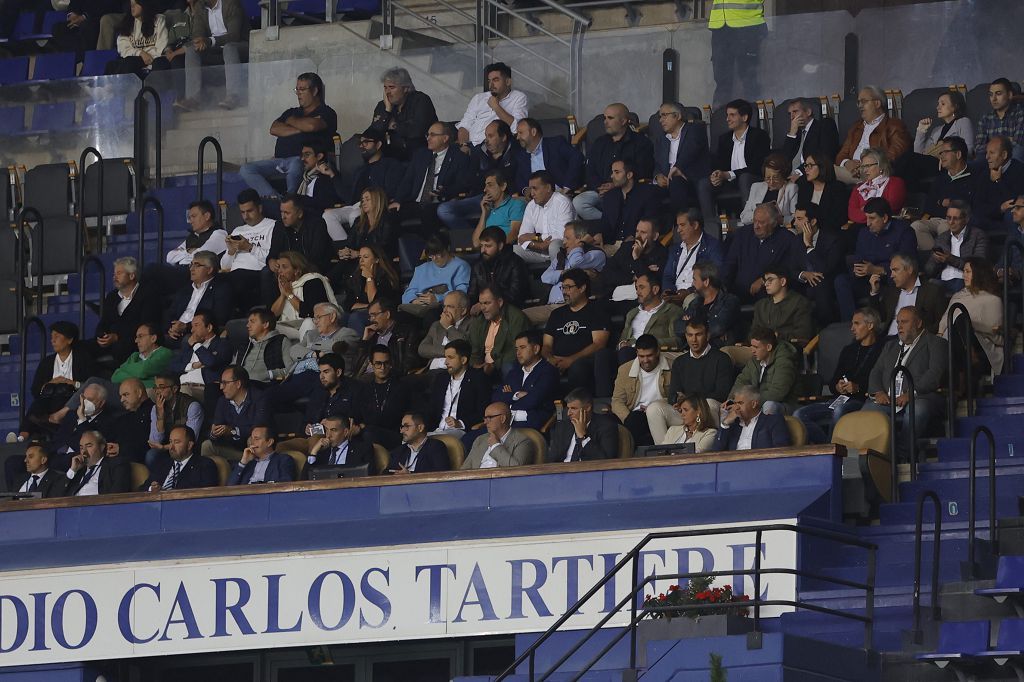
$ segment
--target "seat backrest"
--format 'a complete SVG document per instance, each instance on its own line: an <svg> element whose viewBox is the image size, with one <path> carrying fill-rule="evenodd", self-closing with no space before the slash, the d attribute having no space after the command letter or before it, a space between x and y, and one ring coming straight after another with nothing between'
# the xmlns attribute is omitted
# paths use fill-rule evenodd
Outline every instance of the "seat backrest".
<svg viewBox="0 0 1024 682"><path fill-rule="evenodd" d="M24 174L23 195L23 206L35 208L43 217L58 216L68 216L73 212L71 207L73 192L69 165L64 163L37 165Z"/></svg>
<svg viewBox="0 0 1024 682"><path fill-rule="evenodd" d="M786 425L789 432L792 446L797 447L801 447L807 445L807 432L806 427L802 421L796 417L790 416L785 416Z"/></svg>
<svg viewBox="0 0 1024 682"><path fill-rule="evenodd" d="M78 224L77 219L66 216L54 216L43 219L43 231L37 225L31 229L31 246L33 254L40 254L41 243L46 245L41 257L33 257L31 270L33 275L40 274L40 261L42 261L42 275L54 275L75 273L79 271L80 254L76 253L75 247Z"/></svg>
<svg viewBox="0 0 1024 682"><path fill-rule="evenodd" d="M134 492L138 490L143 486L150 475L148 468L144 464L136 462L131 462L131 488Z"/></svg>
<svg viewBox="0 0 1024 682"><path fill-rule="evenodd" d="M989 649L990 623L987 619L982 621L946 622L940 622L939 641L936 653L955 653L974 654L983 652Z"/></svg>
<svg viewBox="0 0 1024 682"><path fill-rule="evenodd" d="M936 121L936 103L939 96L950 91L947 87L919 88L905 95L902 100L901 119L913 136L919 121L923 118L930 118ZM969 148L973 145L973 140L967 140Z"/></svg>
<svg viewBox="0 0 1024 682"><path fill-rule="evenodd" d="M107 64L118 57L118 50L93 50L85 53L84 56L83 67L79 77L94 77L103 76Z"/></svg>
<svg viewBox="0 0 1024 682"><path fill-rule="evenodd" d="M570 127L569 120L565 117L553 118L540 119L537 121L541 124L544 137L562 136L566 141L571 141Z"/></svg>
<svg viewBox="0 0 1024 682"><path fill-rule="evenodd" d="M862 410L845 414L836 424L833 430L831 442L837 445L841 445L860 450L872 450L884 454L889 454L890 436L890 426L888 416L880 412Z"/></svg>
<svg viewBox="0 0 1024 682"><path fill-rule="evenodd" d="M990 83L982 83L969 90L965 96L968 114L972 120L976 122L985 114L992 110L989 98L989 94Z"/></svg>
<svg viewBox="0 0 1024 682"><path fill-rule="evenodd" d="M1004 618L999 623L999 631L997 637L997 642L996 649L1003 651L1019 651L1024 649L1024 618Z"/></svg>
<svg viewBox="0 0 1024 682"><path fill-rule="evenodd" d="M218 486L226 486L230 471L230 466L225 458L219 455L206 455L212 460L216 466L218 474Z"/></svg>
<svg viewBox="0 0 1024 682"><path fill-rule="evenodd" d="M752 349L748 346L732 346L723 346L720 350L729 356L735 368L741 369L748 363L752 356Z"/></svg>
<svg viewBox="0 0 1024 682"><path fill-rule="evenodd" d="M838 116L837 125L839 132L841 142L854 124L858 121L860 116L856 101L858 95L855 93L845 95L841 101L838 108Z"/></svg>
<svg viewBox="0 0 1024 682"><path fill-rule="evenodd" d="M712 150L716 149L719 137L728 131L726 119L726 107L723 105L713 111L711 117L708 134L710 143ZM760 128L757 106L752 102L753 111L749 121L749 125L754 128Z"/></svg>
<svg viewBox="0 0 1024 682"><path fill-rule="evenodd" d="M542 434L537 430L529 428L517 428L518 432L530 440L534 448L534 458L531 464L543 464L546 456L547 444Z"/></svg>
<svg viewBox="0 0 1024 682"><path fill-rule="evenodd" d="M10 135L11 134L21 133L25 127L25 110L24 106L0 107L0 134Z"/></svg>
<svg viewBox="0 0 1024 682"><path fill-rule="evenodd" d="M227 337L233 349L233 357L244 353L249 341L248 334L246 327L247 322L247 318L236 318L228 321L225 326Z"/></svg>
<svg viewBox="0 0 1024 682"><path fill-rule="evenodd" d="M132 160L125 158L103 159L103 208L104 216L125 215L133 211L134 180L131 166ZM84 182L80 201L85 217L96 217L98 212L97 200L98 194L97 187L99 180L99 164L92 163L84 169Z"/></svg>
<svg viewBox="0 0 1024 682"><path fill-rule="evenodd" d="M1001 588L1024 588L1024 556L1004 556L999 557L995 586Z"/></svg>
<svg viewBox="0 0 1024 682"><path fill-rule="evenodd" d="M380 473L386 471L388 468L390 460L390 456L388 450L382 445L378 443L374 443L373 446L374 466L372 470L376 473Z"/></svg>
<svg viewBox="0 0 1024 682"><path fill-rule="evenodd" d="M296 474L296 480L302 480L305 467L307 463L307 456L297 451L284 451L288 456L292 458L295 464Z"/></svg>
<svg viewBox="0 0 1024 682"><path fill-rule="evenodd" d="M819 332L819 342L817 348L817 371L825 382L830 381L836 369L841 351L851 341L850 324L840 322L828 325ZM834 386L829 388L834 391Z"/></svg>
<svg viewBox="0 0 1024 682"><path fill-rule="evenodd" d="M596 139L605 134L604 123L604 117L603 112L593 117L586 125L586 132L583 141L584 148L582 153L586 154L586 150L590 149Z"/></svg>
<svg viewBox="0 0 1024 682"><path fill-rule="evenodd" d="M16 290L17 280L0 277L0 334L12 334L20 331L18 323L18 307L19 303Z"/></svg>
<svg viewBox="0 0 1024 682"><path fill-rule="evenodd" d="M23 82L28 79L28 74L29 58L25 56L0 60L0 85L14 84Z"/></svg>
<svg viewBox="0 0 1024 682"><path fill-rule="evenodd" d="M634 439L629 430L622 424L617 424L618 438L618 458L629 458L633 457L635 448Z"/></svg>
<svg viewBox="0 0 1024 682"><path fill-rule="evenodd" d="M41 81L75 78L75 53L52 53L50 54L40 54L36 56L32 80Z"/></svg>
<svg viewBox="0 0 1024 682"><path fill-rule="evenodd" d="M13 224L14 214L14 210L18 203L16 194L17 190L16 186L12 183L12 172L6 168L0 168L0 202L0 227L5 227L9 224Z"/></svg>
<svg viewBox="0 0 1024 682"><path fill-rule="evenodd" d="M7 225L5 221L0 221L0 279L9 280L14 280L19 276L18 247L18 242L17 231Z"/></svg>
<svg viewBox="0 0 1024 682"><path fill-rule="evenodd" d="M364 164L361 154L360 145L360 135L351 135L341 146L336 162L338 172L342 179L342 188L341 199L350 205L359 202L359 197L353 197L355 177Z"/></svg>
<svg viewBox="0 0 1024 682"><path fill-rule="evenodd" d="M449 457L450 467L452 471L460 470L465 458L465 451L462 443L460 439L450 435L439 434L439 435L430 436L445 445Z"/></svg>

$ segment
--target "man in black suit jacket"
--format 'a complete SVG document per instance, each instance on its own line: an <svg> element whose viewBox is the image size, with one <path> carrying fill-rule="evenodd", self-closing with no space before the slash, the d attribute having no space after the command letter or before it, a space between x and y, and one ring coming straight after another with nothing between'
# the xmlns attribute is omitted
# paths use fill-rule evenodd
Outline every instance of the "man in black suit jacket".
<svg viewBox="0 0 1024 682"><path fill-rule="evenodd" d="M802 241L805 254L802 260L802 268L798 273L798 278L803 287L803 294L814 303L814 315L818 326L823 327L837 320L838 314L834 300L834 278L844 270L844 253L841 237L835 230L821 228L818 222L818 206L812 203L798 205L794 213L794 224Z"/></svg>
<svg viewBox="0 0 1024 682"><path fill-rule="evenodd" d="M305 205L317 213L344 203L333 178L338 174L330 167L329 150L321 140L309 140L303 145L300 157L303 167L303 178L297 190L297 194L305 198Z"/></svg>
<svg viewBox="0 0 1024 682"><path fill-rule="evenodd" d="M593 397L586 389L576 388L565 397L568 417L555 425L546 457L547 463L586 461L616 458L619 454L617 421L611 416L593 413Z"/></svg>
<svg viewBox="0 0 1024 682"><path fill-rule="evenodd" d="M614 244L634 235L637 223L642 219L654 217L660 208L660 198L658 189L650 184L640 184L636 181L635 170L630 161L620 159L613 162L611 168L611 179L613 187L602 196L602 223L600 232L594 236L599 236L604 244Z"/></svg>
<svg viewBox="0 0 1024 682"><path fill-rule="evenodd" d="M226 484L230 486L261 483L280 482L289 482L297 479L295 461L291 456L274 451L275 438L271 429L265 425L253 426L248 441L248 445L243 452L241 460L233 469Z"/></svg>
<svg viewBox="0 0 1024 682"><path fill-rule="evenodd" d="M771 141L768 133L750 125L753 115L753 109L750 103L743 100L735 100L726 105L726 118L729 131L719 137L716 153L713 160L713 170L707 182L701 182L698 187L699 192L704 193L701 205L711 205L711 195L728 186L738 188L742 202L746 204L752 184L761 179L763 162L770 152ZM733 152L735 144L743 144L743 157L733 160Z"/></svg>
<svg viewBox="0 0 1024 682"><path fill-rule="evenodd" d="M536 119L527 117L519 120L517 127L518 139L526 154L526 163L521 164L510 191L529 197L528 185L534 158L539 162L540 168L550 172L557 188L572 190L582 186L585 159L581 152L570 144L568 140L559 135L544 137L542 125Z"/></svg>
<svg viewBox="0 0 1024 682"><path fill-rule="evenodd" d="M417 412L408 412L403 415L401 425L402 445L390 452L388 468L384 473L401 474L448 471L452 468L447 450L443 443L427 436L427 424L423 415Z"/></svg>
<svg viewBox="0 0 1024 682"><path fill-rule="evenodd" d="M162 490L177 490L219 486L219 474L214 461L195 452L196 436L191 427L180 425L172 428L170 432L166 451L169 456L160 455L150 468L150 476L139 490L155 492Z"/></svg>
<svg viewBox="0 0 1024 682"><path fill-rule="evenodd" d="M147 322L159 325L161 318L161 302L158 294L139 281L138 262L133 257L122 257L115 261L112 279L114 290L107 294L102 304L100 318L95 330L96 337L92 342L94 357L99 359L109 354L114 361L105 363L113 369L123 363L136 349L134 338L138 325Z"/></svg>
<svg viewBox="0 0 1024 682"><path fill-rule="evenodd" d="M666 102L661 105L658 114L660 129L649 131L653 139L655 164L655 184L668 192L673 211L677 212L691 207L697 202L697 183L711 174L711 164L706 125L701 121L687 122L684 106L676 102ZM713 207L700 206L705 215L714 212ZM675 158L670 158L674 142L676 147Z"/></svg>
<svg viewBox="0 0 1024 682"><path fill-rule="evenodd" d="M54 466L62 468L69 464L65 454L77 451L81 437L87 431L97 431L107 438L114 436L119 408L115 400L108 405L110 399L105 383L96 383L87 383L82 390L77 409L72 411L65 407L66 411L52 440L52 445L56 454L52 462Z"/></svg>
<svg viewBox="0 0 1024 682"><path fill-rule="evenodd" d="M10 489L15 492L30 493L38 492L42 498L62 497L69 481L64 472L49 467L50 453L44 443L35 441L29 444L25 452L23 472L14 481L13 485Z"/></svg>
<svg viewBox="0 0 1024 682"><path fill-rule="evenodd" d="M717 434L714 447L716 451L729 451L790 446L792 442L783 414L767 414L761 411L761 399L756 389L751 386L741 386L734 393L731 403L726 402L729 412L722 422Z"/></svg>
<svg viewBox="0 0 1024 682"><path fill-rule="evenodd" d="M65 496L79 496L100 495L129 492L131 488L131 466L127 458L119 456L107 456L107 442L103 435L97 431L87 431L81 435L78 454L73 457L66 475L68 482L65 489Z"/></svg>
<svg viewBox="0 0 1024 682"><path fill-rule="evenodd" d="M191 331L168 367L168 371L177 375L181 378L198 369L200 376L192 376L185 379L185 384L203 384L207 386L213 386L219 381L221 372L228 366L232 357L232 348L229 339L218 336L212 313L204 309L198 309L190 323ZM210 400L210 404L215 406L215 401ZM217 391L210 391L215 395Z"/></svg>
<svg viewBox="0 0 1024 682"><path fill-rule="evenodd" d="M428 425L432 432L447 433L460 437L483 420L484 409L490 400L491 384L489 377L481 370L470 366L471 346L467 339L458 339L445 344L444 359L447 372L439 375L432 381L426 403L422 406Z"/></svg>
<svg viewBox="0 0 1024 682"><path fill-rule="evenodd" d="M637 179L650 180L654 173L653 147L647 135L635 132L631 127L630 112L624 104L614 103L605 108L603 115L605 134L597 138L587 150L586 178L587 190L576 195L573 204L579 218L585 220L596 220L600 218L600 197L613 188L610 179L613 160L622 159L632 162Z"/></svg>
<svg viewBox="0 0 1024 682"><path fill-rule="evenodd" d="M783 155L792 160L792 167L797 170L803 164L805 155L813 153L827 159L835 159L840 147L839 133L835 122L832 118L816 119L814 115L814 106L810 100L795 99L787 106L790 117L790 127L782 148ZM794 171L799 174L799 170Z"/></svg>
<svg viewBox="0 0 1024 682"><path fill-rule="evenodd" d="M190 285L176 292L170 306L166 309L165 322L167 331L165 335L169 347L178 347L180 340L188 335L189 325L197 311L202 310L210 313L212 323L221 328L231 318L234 306L234 302L230 286L217 277L219 266L219 258L213 251L196 251L189 269Z"/></svg>
<svg viewBox="0 0 1024 682"><path fill-rule="evenodd" d="M368 463L372 474L374 466L373 449L371 443L351 440L353 425L353 421L349 415L340 414L326 417L319 423L325 434L310 448L304 478L309 478L309 468L320 466L344 466L357 467Z"/></svg>
<svg viewBox="0 0 1024 682"><path fill-rule="evenodd" d="M896 253L890 260L890 272L891 284L882 285L882 275L873 275L870 279L870 304L879 312L883 326L882 337L892 337L898 334L897 315L899 308L912 304L916 307L927 331L937 334L940 320L947 306L946 292L942 286L930 280L922 281L918 273L917 260L912 255ZM913 296L913 301L908 300L907 296ZM904 300L901 305L901 294Z"/></svg>
<svg viewBox="0 0 1024 682"><path fill-rule="evenodd" d="M541 330L529 329L517 335L514 342L516 352L517 364L505 375L504 384L494 389L492 400L509 403L512 412L513 427L540 429L554 413L553 403L559 383L559 371L541 356L543 337Z"/></svg>

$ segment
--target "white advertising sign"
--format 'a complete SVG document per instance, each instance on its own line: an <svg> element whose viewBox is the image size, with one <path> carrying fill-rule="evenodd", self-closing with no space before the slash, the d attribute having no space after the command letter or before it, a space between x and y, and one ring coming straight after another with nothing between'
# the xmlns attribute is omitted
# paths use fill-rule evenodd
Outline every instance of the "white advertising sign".
<svg viewBox="0 0 1024 682"><path fill-rule="evenodd" d="M337 551L100 566L85 568L0 573L0 666L386 640L403 640L544 631L649 532L722 528L718 525L511 538ZM755 538L753 532L676 538L652 542L643 553L642 575L753 568ZM625 569L568 622L573 629L591 627L630 591L630 571ZM762 567L796 568L796 533L770 530L762 538ZM795 599L795 576L770 574L762 580L762 596L772 599ZM733 584L734 591L753 595L753 577L725 576L716 585ZM648 595L666 591L670 583L664 582L646 588ZM614 618L609 625L626 623L628 612ZM764 616L778 615L783 609L765 609ZM795 519L763 522L795 524Z"/></svg>

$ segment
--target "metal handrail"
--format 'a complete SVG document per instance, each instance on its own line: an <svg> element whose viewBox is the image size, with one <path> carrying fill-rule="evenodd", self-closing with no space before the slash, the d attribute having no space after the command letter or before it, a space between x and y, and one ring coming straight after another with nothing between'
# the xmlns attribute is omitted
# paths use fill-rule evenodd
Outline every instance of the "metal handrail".
<svg viewBox="0 0 1024 682"><path fill-rule="evenodd" d="M955 374L956 364L955 359L957 355L953 347L954 334L953 327L955 313L960 312L955 320L963 322L962 318L966 316L966 327L960 338L964 346L964 356L966 360L965 376L966 390L967 416L973 416L974 412L973 383L973 365L970 352L973 347L973 339L976 338L968 309L961 303L954 303L949 306L946 315L946 331L949 342L948 351L947 366L949 389L947 396L947 437L954 437L957 397Z"/></svg>
<svg viewBox="0 0 1024 682"><path fill-rule="evenodd" d="M94 165L98 163L97 194L97 252L103 252L104 246L102 224L104 213L103 209L104 187L104 174L103 155L94 147L88 147L82 151L79 161L79 173L76 179L78 186L78 196L81 203L78 213L78 228L76 238L76 253L83 255L84 251L79 248L81 236L85 234L86 227L85 218L85 191L86 161L90 154L95 157Z"/></svg>
<svg viewBox="0 0 1024 682"><path fill-rule="evenodd" d="M160 95L152 86L143 86L135 97L133 111L135 134L134 158L137 169L135 197L143 196L143 180L147 175L148 168L146 163L148 130L148 118L145 114L145 94L151 94L155 106L154 115L156 132L155 141L155 162L156 166L155 183L157 188L162 187L162 111Z"/></svg>
<svg viewBox="0 0 1024 682"><path fill-rule="evenodd" d="M415 11L408 8L394 0L389 0L387 4L388 8L385 12L385 16L389 17L390 29L394 29L394 22L395 8L411 16L427 26L432 30L436 30L446 35L451 38L457 43L469 45L475 42L466 40L465 38L446 28L438 25L428 19ZM460 14L476 22L476 18L458 9Z"/></svg>
<svg viewBox="0 0 1024 682"><path fill-rule="evenodd" d="M19 362L19 388L20 392L19 409L19 424L24 423L27 389L29 388L27 384L27 368L29 329L33 327L39 329L41 341L41 353L45 350L46 340L46 325L40 317L32 315L24 320L21 337L21 354Z"/></svg>
<svg viewBox="0 0 1024 682"><path fill-rule="evenodd" d="M206 136L200 141L197 154L197 200L203 200L204 196L204 179L205 149L208 144L212 144L216 155L216 199L215 204L219 204L223 199L223 154L222 147L216 137L212 136Z"/></svg>
<svg viewBox="0 0 1024 682"><path fill-rule="evenodd" d="M515 18L546 36L558 42L567 47L570 45L569 41L543 27L542 25L534 21L528 16L494 0L482 0L484 4L489 5L495 8L499 11L507 14ZM590 26L591 20L582 18L575 18L580 15L570 16L573 20ZM515 40L504 35L505 39ZM503 35L495 31L491 30L497 35Z"/></svg>
<svg viewBox="0 0 1024 682"><path fill-rule="evenodd" d="M913 377L909 370L901 362L893 370L890 382L890 401L889 405L890 431L890 447L892 502L899 502L898 459L896 450L897 440L896 416L897 412L896 380L899 374L903 373L905 383L904 388L906 393L907 383L909 383L908 402L906 408L908 412L908 428L910 436L910 472L911 480L917 479L916 424L916 390Z"/></svg>
<svg viewBox="0 0 1024 682"><path fill-rule="evenodd" d="M1003 326L1002 331L1004 352L1002 372L1006 373L1012 362L1012 349L1010 333L1009 284L1010 278L1009 274L1010 254L1015 248L1024 262L1024 243L1014 240L1009 240L1005 245L1002 259L1003 271ZM1018 313L1024 318L1024 273L1018 273L1022 275L1021 296L1021 309Z"/></svg>
<svg viewBox="0 0 1024 682"><path fill-rule="evenodd" d="M921 569L923 510L925 499L932 499L934 507L933 551L931 585L931 605L933 622L939 621L941 614L938 597L941 527L941 505L938 495L932 490L923 490L918 495L916 511L915 536L915 572L913 594L913 627L912 632L914 644L923 644L923 634L920 623Z"/></svg>
<svg viewBox="0 0 1024 682"><path fill-rule="evenodd" d="M107 278L105 265L99 257L94 255L88 255L82 261L79 273L79 335L85 336L85 315L86 279L89 269L89 264L94 264L100 275L100 302L104 301L106 294Z"/></svg>
<svg viewBox="0 0 1024 682"><path fill-rule="evenodd" d="M31 258L38 276L33 276L31 272L27 273L33 278L36 292L37 310L42 311L45 243L45 227L44 220L40 212L36 208L26 206L21 209L19 220L19 234L28 236L27 219L30 214L34 219L39 236L38 241L38 253L31 248ZM76 232L76 253L79 253L79 236ZM31 237L29 241L24 242L25 246L31 246Z"/></svg>
<svg viewBox="0 0 1024 682"><path fill-rule="evenodd" d="M968 569L970 578L977 578L977 568L975 560L976 528L976 493L975 489L977 473L976 448L979 434L983 434L988 438L989 446L989 524L990 542L994 553L998 554L998 540L995 516L996 516L995 502L996 480L995 462L996 456L994 436L989 428L985 426L976 426L972 434L969 455L969 509L968 532Z"/></svg>
<svg viewBox="0 0 1024 682"><path fill-rule="evenodd" d="M755 533L758 548L763 532L788 531L843 543L852 546L860 547L869 551L866 582L867 614L873 614L874 585L877 545L852 535L817 528L787 524L770 524L766 525L682 531L666 531L649 533L618 562L585 594L506 668L494 681L499 682L515 672L524 662L528 662L530 681L535 678L535 652L546 641L627 565L631 564L633 592L596 626L601 627L619 610L624 606L627 598L631 603L630 636L631 645L630 668L636 669L636 643L637 601L635 596L641 587L638 558L642 549L655 540L712 535ZM755 569L746 569L745 574L760 570L760 551L755 551ZM867 623L866 640L870 642L872 621ZM759 590L760 582L755 573L755 590ZM588 639L589 635L579 641L580 646ZM553 672L564 660L548 671ZM819 610L825 607L817 607L811 610ZM756 592L755 597L760 598L760 593ZM815 605L806 604L807 609ZM790 569L771 569L776 570L794 570Z"/></svg>
<svg viewBox="0 0 1024 682"><path fill-rule="evenodd" d="M145 219L147 206L151 206L156 211L158 219L157 228L157 260L159 261L163 253L164 238L165 213L161 202L154 196L148 195L143 200L140 209L138 222L139 226L138 267L141 269L144 263L144 251Z"/></svg>

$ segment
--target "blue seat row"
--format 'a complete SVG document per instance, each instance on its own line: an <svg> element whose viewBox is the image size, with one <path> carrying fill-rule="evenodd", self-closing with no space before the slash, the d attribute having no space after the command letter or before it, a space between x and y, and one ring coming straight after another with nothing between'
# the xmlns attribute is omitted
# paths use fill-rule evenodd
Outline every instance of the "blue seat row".
<svg viewBox="0 0 1024 682"><path fill-rule="evenodd" d="M81 73L76 73L76 61L74 53L56 53L40 54L35 57L35 63L31 78L29 74L30 57L26 56L13 57L0 60L0 85L11 85L103 76L107 63L118 56L117 50L94 50L85 53Z"/></svg>
<svg viewBox="0 0 1024 682"><path fill-rule="evenodd" d="M1016 667L1024 658L1024 618L1010 618L1001 620L996 645L990 649L991 621L942 622L940 626L938 647L935 652L916 655L917 660L934 663L940 668L951 666L955 669L969 669L993 663L1000 666L1010 663Z"/></svg>

